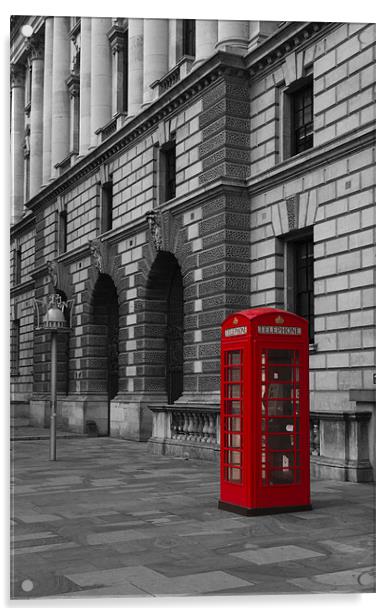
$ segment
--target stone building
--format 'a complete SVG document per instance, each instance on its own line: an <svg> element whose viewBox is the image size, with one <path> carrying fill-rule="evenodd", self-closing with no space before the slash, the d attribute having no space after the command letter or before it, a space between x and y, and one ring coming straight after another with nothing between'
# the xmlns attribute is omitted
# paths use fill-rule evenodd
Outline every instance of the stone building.
<svg viewBox="0 0 392 616"><path fill-rule="evenodd" d="M374 477L375 351L375 28L373 24L17 16L11 18L11 381L13 414L28 416L32 425L48 425L50 350L48 335L35 329L34 299L41 301L52 293L74 302L67 314L71 332L59 337L58 396L58 423L70 431L85 432L87 422L94 422L100 435L150 441L152 451L177 455L213 457L219 449L219 364L220 324L231 311L258 306L284 307L310 319L311 459L313 476L366 482Z"/></svg>

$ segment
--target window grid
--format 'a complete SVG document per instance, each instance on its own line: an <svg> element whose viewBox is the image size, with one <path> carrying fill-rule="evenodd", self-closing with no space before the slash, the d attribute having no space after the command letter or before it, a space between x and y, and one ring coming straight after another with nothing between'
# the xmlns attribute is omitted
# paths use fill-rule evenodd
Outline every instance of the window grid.
<svg viewBox="0 0 392 616"><path fill-rule="evenodd" d="M291 485L300 482L299 423L300 402L299 387L299 351L281 350L270 350L261 352L261 449L260 454L262 486Z"/></svg>
<svg viewBox="0 0 392 616"><path fill-rule="evenodd" d="M297 154L313 147L313 84L308 84L307 86L297 91L292 94L293 131L293 155Z"/></svg>
<svg viewBox="0 0 392 616"><path fill-rule="evenodd" d="M223 441L222 445L224 452L224 480L235 484L242 484L243 478L243 428L242 405L243 382L242 351L226 351L224 361L224 410Z"/></svg>

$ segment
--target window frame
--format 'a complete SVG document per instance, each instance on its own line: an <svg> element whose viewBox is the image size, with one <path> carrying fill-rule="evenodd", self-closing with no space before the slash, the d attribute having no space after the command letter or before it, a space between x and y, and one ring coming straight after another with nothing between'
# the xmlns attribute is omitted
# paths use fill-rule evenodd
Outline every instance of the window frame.
<svg viewBox="0 0 392 616"><path fill-rule="evenodd" d="M113 227L113 176L111 173L108 178L108 181L101 184L100 197L100 230L101 234L111 230Z"/></svg>
<svg viewBox="0 0 392 616"><path fill-rule="evenodd" d="M168 141L159 148L159 161L158 165L159 181L159 203L164 203L176 197L176 190L177 186L176 179L176 138L174 132Z"/></svg>
<svg viewBox="0 0 392 616"><path fill-rule="evenodd" d="M314 85L313 72L309 72L309 74L286 87L281 87L280 98L280 123L281 127L280 132L280 142L281 160L284 161L298 155L302 155L314 147ZM301 93L311 88L312 94L312 103L311 107L312 113L312 130L309 135L312 144L300 151L297 151L295 138L294 106L296 97Z"/></svg>
<svg viewBox="0 0 392 616"><path fill-rule="evenodd" d="M309 343L314 345L314 324L315 320L314 299L314 245L313 228L303 229L293 232L282 238L284 243L284 299L285 309L301 316L307 319L309 323ZM297 260L297 255L298 245L310 242L313 248L312 253L312 282L311 289L307 286L307 294L312 293L313 299L310 306L308 299L308 315L304 315L298 308L298 293L299 295L297 280L298 273Z"/></svg>

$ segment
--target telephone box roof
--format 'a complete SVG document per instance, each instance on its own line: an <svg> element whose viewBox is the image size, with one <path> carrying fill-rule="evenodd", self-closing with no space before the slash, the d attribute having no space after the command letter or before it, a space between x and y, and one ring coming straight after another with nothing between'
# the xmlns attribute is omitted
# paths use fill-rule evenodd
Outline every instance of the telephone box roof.
<svg viewBox="0 0 392 616"><path fill-rule="evenodd" d="M272 314L278 314L287 315L295 318L302 321L307 321L304 318L292 312L286 311L282 309L278 309L270 307L261 307L257 308L252 308L232 313L225 318L223 322L224 323L229 319L231 319L235 316L241 315L250 321L254 319L262 316L266 316Z"/></svg>

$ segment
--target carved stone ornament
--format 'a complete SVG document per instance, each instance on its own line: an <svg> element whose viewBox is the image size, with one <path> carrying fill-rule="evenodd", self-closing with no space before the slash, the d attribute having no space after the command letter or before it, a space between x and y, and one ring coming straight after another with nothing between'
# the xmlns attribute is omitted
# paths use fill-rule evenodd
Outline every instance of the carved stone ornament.
<svg viewBox="0 0 392 616"><path fill-rule="evenodd" d="M286 199L286 203L288 222L288 226L290 231L298 228L299 201L299 195L297 194Z"/></svg>
<svg viewBox="0 0 392 616"><path fill-rule="evenodd" d="M26 125L25 130L24 138L23 142L23 146L24 158L28 158L30 155L30 125Z"/></svg>
<svg viewBox="0 0 392 616"><path fill-rule="evenodd" d="M103 273L103 265L102 242L99 240L95 239L89 241L89 245L92 258L92 263L100 273Z"/></svg>
<svg viewBox="0 0 392 616"><path fill-rule="evenodd" d="M158 222L158 217L157 213L151 210L151 211L147 212L146 217L149 227L153 243L156 250L159 251L162 249L163 238L162 237L162 232L160 222Z"/></svg>
<svg viewBox="0 0 392 616"><path fill-rule="evenodd" d="M48 274L50 279L51 284L55 290L58 286L58 265L56 261L49 261L51 260L47 261Z"/></svg>
<svg viewBox="0 0 392 616"><path fill-rule="evenodd" d="M25 69L22 64L18 64L14 63L10 66L11 88L18 87L22 87L24 86L25 76Z"/></svg>

